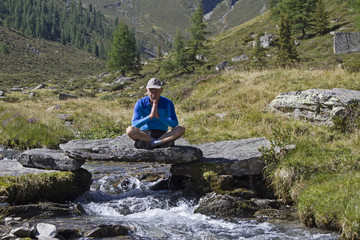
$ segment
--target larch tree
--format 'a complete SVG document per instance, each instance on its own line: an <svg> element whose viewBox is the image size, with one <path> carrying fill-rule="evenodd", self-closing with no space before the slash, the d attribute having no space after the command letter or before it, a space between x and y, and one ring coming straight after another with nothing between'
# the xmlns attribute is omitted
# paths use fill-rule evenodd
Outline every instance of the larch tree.
<svg viewBox="0 0 360 240"><path fill-rule="evenodd" d="M299 61L298 52L297 52L295 44L291 34L291 28L289 19L287 15L281 17L279 32L278 52L277 57L277 63L283 66L294 64L294 63Z"/></svg>
<svg viewBox="0 0 360 240"><path fill-rule="evenodd" d="M328 21L329 14L325 9L325 5L323 1L324 0L317 0L315 13L314 14L314 29L317 34L323 35L326 31L329 24L329 19Z"/></svg>
<svg viewBox="0 0 360 240"><path fill-rule="evenodd" d="M256 38L254 47L253 52L253 61L256 66L261 66L265 65L266 61L265 59L266 55L266 48L263 47L261 43L261 36L262 38L263 34L258 34L257 38Z"/></svg>
<svg viewBox="0 0 360 240"><path fill-rule="evenodd" d="M206 29L206 25L203 20L204 16L204 12L202 3L200 2L197 6L196 10L190 20L193 26L187 30L190 33L191 37L190 41L188 43L189 60L195 63L199 61L196 60L196 56L201 53L204 48L204 44L206 40L206 36L208 33L204 30Z"/></svg>
<svg viewBox="0 0 360 240"><path fill-rule="evenodd" d="M113 34L113 38L111 42L111 46L109 54L109 58L107 62L107 66L110 71L121 71L122 77L128 72L134 71L136 67L137 62L136 41L134 33L131 31L126 23L122 21L118 25Z"/></svg>
<svg viewBox="0 0 360 240"><path fill-rule="evenodd" d="M284 15L288 15L288 18L291 26L294 31L298 31L302 33L302 37L306 36L306 31L312 29L313 16L315 11L314 7L317 1L318 0L284 0L277 3L272 10L272 14L275 16L280 17Z"/></svg>

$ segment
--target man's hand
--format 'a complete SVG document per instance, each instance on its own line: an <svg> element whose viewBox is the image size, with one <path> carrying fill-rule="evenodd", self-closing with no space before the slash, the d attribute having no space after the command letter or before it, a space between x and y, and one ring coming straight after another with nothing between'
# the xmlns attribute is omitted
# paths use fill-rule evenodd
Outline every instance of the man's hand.
<svg viewBox="0 0 360 240"><path fill-rule="evenodd" d="M152 103L152 107L151 112L149 116L150 119L157 118L157 119L159 118L158 105L157 107L158 102L155 100L153 100Z"/></svg>

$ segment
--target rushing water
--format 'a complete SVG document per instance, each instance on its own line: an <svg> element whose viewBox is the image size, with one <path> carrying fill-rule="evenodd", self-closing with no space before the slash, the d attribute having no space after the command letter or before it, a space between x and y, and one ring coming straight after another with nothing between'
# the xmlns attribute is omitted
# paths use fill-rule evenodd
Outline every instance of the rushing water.
<svg viewBox="0 0 360 240"><path fill-rule="evenodd" d="M197 206L197 201L185 199L180 191L152 191L151 187L169 176L168 166L164 165L144 164L89 163L87 163L84 167L92 172L94 180L90 191L77 200L81 204L89 215L68 220L57 219L58 223L63 222L67 224L80 225L120 224L131 228L131 239L215 239L285 239L317 239L322 240L339 239L338 235L316 229L307 229L296 219L283 219L268 221L256 219L233 219L227 221L193 213ZM150 176L163 176L154 182L140 181Z"/></svg>

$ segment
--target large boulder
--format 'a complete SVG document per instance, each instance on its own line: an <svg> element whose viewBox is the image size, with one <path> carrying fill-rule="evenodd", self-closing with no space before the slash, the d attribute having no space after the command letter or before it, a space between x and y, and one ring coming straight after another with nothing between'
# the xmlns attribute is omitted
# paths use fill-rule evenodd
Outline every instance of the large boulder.
<svg viewBox="0 0 360 240"><path fill-rule="evenodd" d="M337 54L344 54L349 53L356 52L360 50L360 33L356 32L349 33L341 32L336 32L334 35L334 53Z"/></svg>
<svg viewBox="0 0 360 240"><path fill-rule="evenodd" d="M312 89L304 91L296 91L283 93L278 96L270 103L269 108L272 111L282 113L283 115L295 118L304 119L308 120L308 121L332 125L332 118L344 110L349 103L360 101L360 91L335 88L333 89Z"/></svg>
<svg viewBox="0 0 360 240"><path fill-rule="evenodd" d="M265 166L265 162L261 157L262 155L258 148L265 147L270 147L270 143L266 138L260 137L262 138L257 138L234 140L218 142L207 143L196 145L196 147L202 150L204 156L200 163L204 165L212 165L217 167L219 174L236 176L241 177L241 176L256 175L260 174ZM181 164L172 166L171 171L174 175L183 176L191 176L194 174L193 167L194 164L199 165L198 161L197 163Z"/></svg>
<svg viewBox="0 0 360 240"><path fill-rule="evenodd" d="M271 46L274 46L274 44L276 37L274 34L267 34L260 37L260 44L263 48L267 48ZM254 40L253 45L254 48L256 44L256 43Z"/></svg>
<svg viewBox="0 0 360 240"><path fill-rule="evenodd" d="M72 159L67 156L60 150L45 149L39 148L41 149L31 149L24 152L19 156L18 160L23 166L27 167L31 167L41 169L46 169L66 171L74 171L79 169L85 163L85 159Z"/></svg>
<svg viewBox="0 0 360 240"><path fill-rule="evenodd" d="M133 162L154 162L170 164L176 164L192 162L202 159L203 154L200 149L190 146L178 145L177 143L174 147L164 148L157 148L152 150L140 149L136 149L134 146L134 142L126 134L115 138L111 138L95 140L73 140L65 144L61 144L60 147L65 154L72 158L82 160L110 161Z"/></svg>

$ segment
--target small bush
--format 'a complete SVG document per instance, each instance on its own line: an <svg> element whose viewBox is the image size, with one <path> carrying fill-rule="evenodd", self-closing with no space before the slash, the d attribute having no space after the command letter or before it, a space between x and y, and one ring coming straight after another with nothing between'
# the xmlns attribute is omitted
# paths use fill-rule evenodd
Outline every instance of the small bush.
<svg viewBox="0 0 360 240"><path fill-rule="evenodd" d="M351 73L360 72L360 63L359 59L351 59L351 60L345 63L344 64L344 69L349 72Z"/></svg>
<svg viewBox="0 0 360 240"><path fill-rule="evenodd" d="M6 55L8 55L10 52L7 45L3 43L0 43L0 53L2 53Z"/></svg>
<svg viewBox="0 0 360 240"><path fill-rule="evenodd" d="M332 120L333 124L332 129L339 132L344 133L349 133L353 132L357 129L359 129L360 123L360 103L355 101L353 101L347 105L343 111L341 111L338 115L333 117Z"/></svg>
<svg viewBox="0 0 360 240"><path fill-rule="evenodd" d="M120 84L115 84L115 85L111 87L111 91L113 92L116 91L123 90L125 85L122 83L118 83Z"/></svg>

